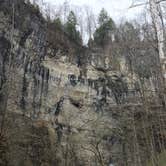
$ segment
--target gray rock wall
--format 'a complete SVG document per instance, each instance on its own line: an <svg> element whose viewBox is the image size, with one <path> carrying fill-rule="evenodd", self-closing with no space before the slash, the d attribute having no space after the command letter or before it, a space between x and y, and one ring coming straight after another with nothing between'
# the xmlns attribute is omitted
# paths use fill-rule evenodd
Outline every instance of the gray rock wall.
<svg viewBox="0 0 166 166"><path fill-rule="evenodd" d="M140 128L139 120L143 121L144 114L138 115L142 108L139 100L133 101L136 107L131 107L130 105L124 106L128 102L127 98L139 97L139 91L129 91L128 78L119 71L113 71L107 55L99 49L88 50L69 40L65 34L58 32L50 39L53 29L48 27L38 10L31 5L23 2L25 1L15 1L14 12L14 17L12 15L12 1L8 0L4 1L0 1L0 88L0 99L1 105L6 102L6 82L10 80L10 85L9 94L7 102L7 118L9 122L10 129L5 136L9 148L3 155L9 162L6 164L17 166L28 165L71 166L85 165L88 166L108 165L113 162L117 166L123 166L132 165L134 161L136 166L137 160L144 166L145 162L144 156L147 151L141 148L146 145L140 143L145 138L140 136ZM11 54L12 60L12 69L9 74L9 58ZM139 157L133 158L133 153L142 157L139 161ZM1 122L3 117L3 107L1 107ZM138 135L143 139L139 142L137 139ZM141 118L137 121L136 114ZM14 18L13 28L11 23ZM133 126L133 117L134 121L135 129ZM60 33L60 37L56 36ZM18 156L24 157L24 159Z"/></svg>

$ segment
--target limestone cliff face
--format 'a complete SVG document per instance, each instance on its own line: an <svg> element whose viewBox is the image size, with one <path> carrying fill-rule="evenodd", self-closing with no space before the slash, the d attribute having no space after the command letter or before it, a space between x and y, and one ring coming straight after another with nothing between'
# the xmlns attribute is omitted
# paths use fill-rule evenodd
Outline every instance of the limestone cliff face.
<svg viewBox="0 0 166 166"><path fill-rule="evenodd" d="M105 59L103 53L97 50L89 51L76 43L68 39L67 36L58 30L53 29L52 25L47 25L37 9L36 9L31 5L21 1L16 1L13 9L12 7L12 1L1 1L1 22L0 26L1 44L1 63L2 61L1 70L2 75L1 78L1 88L5 82L5 72L7 71L8 59L11 54L14 71L12 71L13 83L15 93L12 93L11 100L15 99L18 107L16 110L21 109L23 111L28 113L34 111L33 115L38 116L48 111L52 104L54 105L60 98L66 95L66 91L77 93L83 98L87 97L87 95L91 95L91 102L94 102L98 100L103 100L103 104L109 100L113 103L120 102L121 97L116 95L123 95L127 87L121 88L122 92L116 94L116 88L112 91L110 84L119 79L121 85L124 81L119 71L112 72L109 66L106 67ZM53 94L54 101L48 105ZM14 21L14 27L12 30L12 21ZM56 88L61 92L56 93ZM14 17L11 15L13 10ZM59 33L59 37L57 37Z"/></svg>
<svg viewBox="0 0 166 166"><path fill-rule="evenodd" d="M64 166L95 166L108 165L113 162L116 165L133 165L132 147L139 146L133 142L130 144L130 139L134 138L133 136L136 129L131 127L132 119L137 115L138 111L133 111L142 108L124 107L121 113L122 108L116 105L124 103L134 94L130 94L128 90L127 77L119 70L113 70L110 61L108 52L104 53L101 49L97 48L87 49L71 40L62 31L55 29L51 23L47 23L36 8L30 4L26 3L21 0L14 1L6 0L0 0L0 89L5 91L5 85L8 79L8 75L9 57L12 56L12 71L10 74L11 83L7 109L7 115L6 120L10 129L6 129L9 137L6 144L6 152L1 153L4 159L0 162L5 165L20 166L25 165L29 166L33 165ZM2 104L5 99L5 92L0 94ZM130 120L127 126L124 117L128 117ZM144 150L138 152L144 154Z"/></svg>

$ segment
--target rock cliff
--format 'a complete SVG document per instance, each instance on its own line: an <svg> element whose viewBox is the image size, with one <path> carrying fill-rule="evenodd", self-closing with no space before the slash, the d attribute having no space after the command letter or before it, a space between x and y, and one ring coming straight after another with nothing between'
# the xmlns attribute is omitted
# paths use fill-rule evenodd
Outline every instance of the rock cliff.
<svg viewBox="0 0 166 166"><path fill-rule="evenodd" d="M152 147L148 149L143 149L150 146L144 142L146 135L141 134L142 131L147 133L147 137L151 137L152 134L149 128L154 125L151 121L147 124L147 128L144 129L142 123L146 123L144 117L152 119L156 116L155 111L150 110L150 116L144 109L137 98L139 92L130 88L128 76L120 70L115 70L111 63L110 54L94 46L91 48L86 48L71 40L62 30L55 28L52 23L45 21L38 9L26 1L18 0L0 0L0 82L1 122L5 117L5 122L3 126L3 133L0 138L0 165L23 166L29 166L33 165L38 166L86 166L102 166L111 164L125 166L140 163L145 166L146 160L145 156L149 157L147 151L149 152ZM10 81L8 100L6 101L6 85ZM7 109L4 116L4 107L7 101ZM140 157L134 158L133 153ZM130 100L133 105L127 104ZM160 145L155 143L156 148ZM135 100L131 100L134 96ZM160 110L160 107L156 109Z"/></svg>

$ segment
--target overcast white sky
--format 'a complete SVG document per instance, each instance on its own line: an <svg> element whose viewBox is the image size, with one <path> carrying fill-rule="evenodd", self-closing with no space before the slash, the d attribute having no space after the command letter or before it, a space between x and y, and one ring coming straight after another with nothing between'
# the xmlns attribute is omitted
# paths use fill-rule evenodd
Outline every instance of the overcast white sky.
<svg viewBox="0 0 166 166"><path fill-rule="evenodd" d="M132 0L68 0L70 3L71 4L79 6L87 5L91 7L96 14L98 14L101 9L102 8L104 7L109 13L112 18L116 21L120 20L121 18L125 18L130 19L137 18L140 13L141 13L142 9L142 7L132 8L134 9L128 9L131 5L132 4ZM51 4L55 5L59 4L63 4L65 0L44 0L45 2L49 2Z"/></svg>

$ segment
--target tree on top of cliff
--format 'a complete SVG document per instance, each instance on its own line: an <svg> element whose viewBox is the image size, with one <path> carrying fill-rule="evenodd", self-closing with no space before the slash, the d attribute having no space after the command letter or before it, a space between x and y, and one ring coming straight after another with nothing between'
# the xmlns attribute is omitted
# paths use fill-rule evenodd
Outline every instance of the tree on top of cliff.
<svg viewBox="0 0 166 166"><path fill-rule="evenodd" d="M102 10L100 12L98 20L99 25L101 26L109 21L109 16L107 12L103 7Z"/></svg>
<svg viewBox="0 0 166 166"><path fill-rule="evenodd" d="M94 40L97 45L99 45L103 46L107 43L111 36L110 35L111 33L115 28L116 27L114 21L113 22L112 18L110 18L106 10L104 9L102 9L99 15L98 20L99 27L96 30L94 34Z"/></svg>
<svg viewBox="0 0 166 166"><path fill-rule="evenodd" d="M56 28L62 29L63 27L62 23L60 18L59 17L57 18L52 22L55 24Z"/></svg>
<svg viewBox="0 0 166 166"><path fill-rule="evenodd" d="M77 19L75 13L72 11L70 11L70 12L67 19L67 23L73 25L75 28L77 24Z"/></svg>
<svg viewBox="0 0 166 166"><path fill-rule="evenodd" d="M70 38L74 40L75 42L82 43L82 40L79 32L76 28L77 24L77 20L76 16L73 11L70 11L69 15L68 16L67 21L65 25L65 30L67 34L68 34Z"/></svg>

